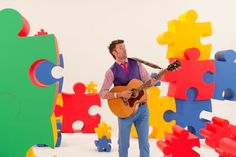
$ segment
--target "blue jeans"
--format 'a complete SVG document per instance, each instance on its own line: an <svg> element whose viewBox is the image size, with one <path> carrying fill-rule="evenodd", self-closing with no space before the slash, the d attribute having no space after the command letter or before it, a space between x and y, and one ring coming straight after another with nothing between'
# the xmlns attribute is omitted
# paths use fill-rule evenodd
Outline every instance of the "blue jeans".
<svg viewBox="0 0 236 157"><path fill-rule="evenodd" d="M149 115L148 106L146 105L140 105L136 114L124 119L122 118L118 118L119 132L118 138L119 150L119 157L128 157L128 150L130 143L130 132L133 121L138 134L139 147L140 153L140 157L149 157L150 152L149 149L150 146L149 145L148 137L149 133Z"/></svg>

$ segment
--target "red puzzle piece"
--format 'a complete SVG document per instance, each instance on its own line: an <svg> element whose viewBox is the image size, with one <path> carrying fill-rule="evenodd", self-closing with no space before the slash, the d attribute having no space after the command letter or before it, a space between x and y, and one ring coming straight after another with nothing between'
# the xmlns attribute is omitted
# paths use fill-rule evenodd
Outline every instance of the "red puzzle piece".
<svg viewBox="0 0 236 157"><path fill-rule="evenodd" d="M37 31L37 35L36 33L35 36L40 36L49 34L47 33L49 32L45 32L44 29L41 29L38 33Z"/></svg>
<svg viewBox="0 0 236 157"><path fill-rule="evenodd" d="M165 141L159 140L157 143L157 145L161 150L164 154L164 157L199 157L200 155L191 148L196 147L194 146L200 147L200 142L198 137L185 130L176 124L173 128L173 134L167 133L165 135Z"/></svg>
<svg viewBox="0 0 236 157"><path fill-rule="evenodd" d="M165 74L162 81L166 81L170 83L168 91L168 96L171 96L179 99L183 99L186 100L187 98L186 94L188 89L192 87L194 87L197 91L197 95L196 100L202 100L211 99L214 91L214 83L208 83L210 84L205 83L203 78L205 73L209 72L213 74L215 71L214 60L197 61L200 55L200 54L199 50L195 48L190 48L185 51L185 58L186 60L181 59L177 59L181 62L181 68L176 71L170 71ZM169 60L171 63L175 61L176 59L177 58L173 58Z"/></svg>
<svg viewBox="0 0 236 157"><path fill-rule="evenodd" d="M215 148L218 147L219 143L220 140L224 137L230 137L231 135L231 128L228 120L217 117L213 117L212 120L213 124L208 122L207 124L206 122L206 129L202 129L200 130L200 134L205 137L206 137L205 143L211 147Z"/></svg>
<svg viewBox="0 0 236 157"><path fill-rule="evenodd" d="M219 144L219 148L216 148L216 152L220 154L220 156L218 157L236 157L236 140L234 140L230 138L222 138Z"/></svg>
<svg viewBox="0 0 236 157"><path fill-rule="evenodd" d="M217 153L221 154L220 155L219 157L235 157L236 155L236 126L234 125L230 125L231 129L231 137L226 137L221 139L219 143L219 147L215 149Z"/></svg>
<svg viewBox="0 0 236 157"><path fill-rule="evenodd" d="M75 94L72 94L62 93L63 99L63 107L59 106L56 106L55 111L56 116L58 116L63 115L62 126L62 132L73 133L74 131L72 126L74 122L78 121L82 121L84 124L82 131L84 133L94 133L94 128L96 128L100 122L101 118L99 114L94 115L90 115L89 112L89 108L93 106L94 105L101 107L101 103L100 98L98 94L85 94L86 88L85 84L80 83L76 83L73 88Z"/></svg>

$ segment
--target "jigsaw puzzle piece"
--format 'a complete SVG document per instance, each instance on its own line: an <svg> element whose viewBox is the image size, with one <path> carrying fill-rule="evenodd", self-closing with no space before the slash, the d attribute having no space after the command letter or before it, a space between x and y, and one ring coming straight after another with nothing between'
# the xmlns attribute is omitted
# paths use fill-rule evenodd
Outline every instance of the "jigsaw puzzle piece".
<svg viewBox="0 0 236 157"><path fill-rule="evenodd" d="M86 90L87 88L87 93L96 94L97 94L97 84L92 81L88 84L87 83Z"/></svg>
<svg viewBox="0 0 236 157"><path fill-rule="evenodd" d="M55 109L56 116L63 116L62 125L62 132L66 132L70 133L74 132L73 128L72 127L73 123L77 121L82 121L84 124L82 131L84 133L94 133L94 128L97 127L100 122L101 118L99 114L94 115L90 115L89 112L89 108L95 105L99 107L101 107L101 103L100 98L98 94L85 94L86 88L85 84L80 83L76 83L73 88L74 90L74 94L62 93L63 99L63 107L57 105Z"/></svg>
<svg viewBox="0 0 236 157"><path fill-rule="evenodd" d="M175 120L176 120L176 124L177 124L184 128L187 127L190 132L194 134L200 138L204 138L200 135L200 130L201 128L205 128L206 122L208 122L210 121L203 118L200 118L200 113L203 111L212 112L212 109L211 100L204 100L198 101L194 100L194 99L196 95L196 90L192 88L188 90L188 100L185 100L175 99L176 105L176 112L168 111L165 113L164 117L166 121Z"/></svg>
<svg viewBox="0 0 236 157"><path fill-rule="evenodd" d="M46 60L41 60L36 64L34 69L32 69L31 75L35 75L34 78L37 79L38 85L39 83L41 87L45 87L49 85L53 84L57 82L59 82L59 87L58 92L61 93L63 85L63 81L64 79L63 77L58 79L53 77L52 74L52 70L55 66L59 66L63 68L64 68L63 56L64 55L60 54L60 58L59 59L60 63L59 65L55 65L55 64Z"/></svg>
<svg viewBox="0 0 236 157"><path fill-rule="evenodd" d="M173 134L167 133L165 135L165 141L159 140L157 143L158 148L164 153L164 157L198 157L201 155L192 149L194 147L199 147L200 149L200 141L198 137L190 133L186 130L177 125L176 125L174 126L173 127Z"/></svg>
<svg viewBox="0 0 236 157"><path fill-rule="evenodd" d="M221 139L219 143L219 147L214 150L221 155L219 156L221 157L232 157L236 156L236 127L235 125L231 125L232 136L230 137L225 137Z"/></svg>
<svg viewBox="0 0 236 157"><path fill-rule="evenodd" d="M32 80L30 79L29 74L30 69L34 63L41 59L45 59L55 64L57 63L57 53L58 51L55 42L55 37L53 34L44 36L38 36L28 37L27 33L23 35L18 35L24 28L29 26L24 26L25 23L23 18L20 13L12 9L5 9L0 11L0 19L1 23L0 30L0 44L1 42L0 51L1 51L0 56L1 60L0 65L1 74L0 91L1 95L5 93L16 96L13 98L2 96L0 98L1 109L0 111L1 119L6 119L10 121L1 121L0 123L3 129L0 130L0 134L5 135L0 137L0 141L5 144L1 145L0 154L3 156L14 157L25 156L30 147L38 143L44 143L53 148L54 146L53 135L53 131L50 117L52 113L53 106L57 92L57 86L54 84L46 88L40 88L34 85ZM11 103L12 108L8 108ZM14 99L18 102L13 103ZM8 106L3 105L8 103ZM10 118L14 116L14 119ZM18 105L20 109L19 111Z"/></svg>
<svg viewBox="0 0 236 157"><path fill-rule="evenodd" d="M214 148L218 147L219 142L222 138L226 137L230 137L231 135L231 128L228 120L220 118L221 117L213 117L212 120L213 123L206 123L206 128L200 130L200 134L206 138L205 141L205 143L209 146Z"/></svg>
<svg viewBox="0 0 236 157"><path fill-rule="evenodd" d="M222 100L227 100L236 101L236 87L235 83L236 77L236 65L235 61L236 57L236 52L233 50L223 50L225 51L220 51L215 54L215 62L216 72L214 76L215 85L213 98L215 99Z"/></svg>
<svg viewBox="0 0 236 157"><path fill-rule="evenodd" d="M104 136L106 136L107 139L111 139L111 132L110 132L112 128L110 128L112 127L105 122L102 122L102 123L98 125L99 126L95 128L95 132L98 136L99 139L103 137Z"/></svg>
<svg viewBox="0 0 236 157"><path fill-rule="evenodd" d="M56 147L60 147L62 139L62 133L61 132L62 128L62 124L60 119L58 119L56 120L57 132L57 140L55 146Z"/></svg>
<svg viewBox="0 0 236 157"><path fill-rule="evenodd" d="M206 37L212 35L211 23L209 22L205 22L197 23L196 21L198 17L198 16L197 12L193 10L190 10L185 13L181 15L180 15L178 20L172 20L168 22L168 31L161 34L157 37L157 42L162 45L163 45L167 44L168 46L167 54L166 58L177 58L184 59L184 53L186 49L193 47L195 47L200 50L201 54L200 55L199 60L208 60L210 57L211 48L211 44L203 45L202 45L200 41L201 37Z"/></svg>
<svg viewBox="0 0 236 157"><path fill-rule="evenodd" d="M214 90L214 82L208 83L210 82L205 82L204 78L206 73L214 75L215 71L214 60L200 61L198 60L199 56L200 53L198 49L194 48L190 48L185 51L185 59L187 60L178 59L181 63L181 67L176 71L170 71L168 72L164 75L162 80L170 83L169 85L168 92L168 96L173 97L180 99L186 100L187 98L187 90L190 88L194 87L197 91L196 101L197 100L207 100L212 98ZM174 62L176 59L170 59L170 63Z"/></svg>
<svg viewBox="0 0 236 157"><path fill-rule="evenodd" d="M34 152L32 146L27 153L26 156L27 157L36 157L35 153Z"/></svg>
<svg viewBox="0 0 236 157"><path fill-rule="evenodd" d="M48 32L45 32L44 29L39 29L41 30L36 33L38 34L35 34L35 36L48 35Z"/></svg>
<svg viewBox="0 0 236 157"><path fill-rule="evenodd" d="M102 151L109 152L111 151L111 139L107 139L106 136L103 136L101 139L97 140L95 140L95 144L99 152L104 152Z"/></svg>
<svg viewBox="0 0 236 157"><path fill-rule="evenodd" d="M148 89L148 92L149 94L147 103L148 105L150 117L149 115L149 125L152 126L152 130L153 129L149 136L149 137L154 138L160 139L164 138L164 133L166 132L170 133L172 132L172 128L175 124L175 121L167 122L164 119L164 114L166 111L170 111L174 112L176 111L175 104L175 99L171 97L166 96L160 97L160 90L157 86L153 86ZM135 128L133 124L131 130L131 135L134 137L138 137L138 136Z"/></svg>
<svg viewBox="0 0 236 157"><path fill-rule="evenodd" d="M149 95L147 103L149 108L150 117L149 118L149 122L152 127L155 128L150 136L153 138L157 138L160 139L164 138L164 133L166 132L170 133L172 132L172 128L175 124L175 121L166 122L164 119L164 114L167 110L168 111L176 112L175 102L175 98L166 96L160 97L160 90L158 87L154 86L148 89L148 91Z"/></svg>
<svg viewBox="0 0 236 157"><path fill-rule="evenodd" d="M22 16L23 27L22 27L20 32L18 34L19 37L24 37L28 36L28 35L30 31L30 25L28 21Z"/></svg>

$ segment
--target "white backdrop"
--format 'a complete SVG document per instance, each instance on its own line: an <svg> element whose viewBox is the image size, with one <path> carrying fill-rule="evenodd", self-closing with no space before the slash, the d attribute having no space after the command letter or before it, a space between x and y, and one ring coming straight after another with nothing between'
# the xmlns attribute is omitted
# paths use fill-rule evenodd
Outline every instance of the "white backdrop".
<svg viewBox="0 0 236 157"><path fill-rule="evenodd" d="M168 64L166 57L167 46L162 46L157 44L156 39L157 35L167 30L167 22L172 19L177 19L179 15L190 9L196 10L199 16L197 21L201 22L212 21L212 28L213 36L202 39L202 43L212 43L212 48L211 59L218 50L232 49L236 50L236 26L235 9L236 1L232 0L217 1L215 0L122 0L117 1L113 0L101 0L97 1L89 0L37 0L10 0L0 0L0 9L7 8L13 8L19 11L30 23L31 27L31 31L30 35L33 35L43 27L47 32L55 34L58 40L59 48L64 57L65 68L61 73L64 77L63 92L72 92L73 85L77 82L82 82L86 84L94 80L98 85L98 90L101 87L105 72L114 61L108 51L107 47L111 40L119 38L124 39L129 56L139 57L164 67ZM235 102L213 100L213 113L202 113L201 116L209 119L215 115L228 119L236 125L236 120L235 116L236 110L236 106ZM117 120L108 109L106 101L102 101L102 109L95 108L91 110L92 113L98 111L102 116L102 120L112 125L114 133L116 135L117 124ZM166 95L167 88L167 84L163 83L161 87L162 95ZM146 67L151 73L156 70Z"/></svg>

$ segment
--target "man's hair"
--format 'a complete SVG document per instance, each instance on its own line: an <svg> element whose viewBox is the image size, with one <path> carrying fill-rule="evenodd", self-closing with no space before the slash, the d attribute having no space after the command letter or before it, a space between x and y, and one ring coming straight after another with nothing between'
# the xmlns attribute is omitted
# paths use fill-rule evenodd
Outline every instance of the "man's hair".
<svg viewBox="0 0 236 157"><path fill-rule="evenodd" d="M125 43L124 42L124 40L118 39L117 40L113 40L108 47L110 54L114 57L112 58L116 59L112 52L113 52L117 44Z"/></svg>

